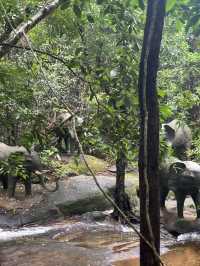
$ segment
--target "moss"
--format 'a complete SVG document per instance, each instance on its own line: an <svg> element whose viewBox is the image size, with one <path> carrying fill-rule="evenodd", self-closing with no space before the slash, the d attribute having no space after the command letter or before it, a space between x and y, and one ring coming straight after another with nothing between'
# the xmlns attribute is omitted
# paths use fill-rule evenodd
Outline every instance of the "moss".
<svg viewBox="0 0 200 266"><path fill-rule="evenodd" d="M134 173L130 172L132 173L126 173L126 180L130 180L133 184L137 186L138 184L139 186L139 174L138 173Z"/></svg>
<svg viewBox="0 0 200 266"><path fill-rule="evenodd" d="M70 159L68 163L53 162L53 166L56 170L57 174L61 176L69 175L74 174L72 175L77 175L86 174L86 175L90 174L83 160L80 155L80 157L74 157ZM99 159L93 156L87 155L85 155L88 164L93 171L95 173L105 171L108 165L107 162L101 159Z"/></svg>

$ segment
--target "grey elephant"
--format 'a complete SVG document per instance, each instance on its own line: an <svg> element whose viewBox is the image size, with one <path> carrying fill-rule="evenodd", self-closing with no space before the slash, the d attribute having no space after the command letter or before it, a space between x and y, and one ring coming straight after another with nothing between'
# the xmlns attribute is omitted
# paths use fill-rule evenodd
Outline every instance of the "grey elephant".
<svg viewBox="0 0 200 266"><path fill-rule="evenodd" d="M78 146L75 139L75 136L73 128L73 122L72 120L73 116L66 109L65 111L59 112L55 112L53 117L48 127L49 132L53 132L56 138L56 146L60 152L65 152L68 154L72 154L78 150ZM76 131L79 136L82 130L83 118L76 116L75 119ZM62 142L64 141L65 148L63 150L62 146Z"/></svg>
<svg viewBox="0 0 200 266"><path fill-rule="evenodd" d="M43 168L42 164L38 155L34 150L28 151L25 147L21 146L10 146L0 142L0 161L2 164L6 162L8 165L8 167L12 167L12 165L9 165L9 160L12 155L23 155L23 162L22 166L27 178L26 178L22 180L21 179L17 174L13 174L11 175L4 172L1 172L0 177L0 181L2 182L4 190L8 190L8 196L10 197L14 197L15 193L16 183L20 180L22 181L25 187L25 192L26 196L27 196L31 195L32 177L32 173L36 173L40 181L40 184L46 189L51 192L57 191L58 187L58 180L56 183L56 187L53 189L49 189L45 184L44 179L42 173Z"/></svg>
<svg viewBox="0 0 200 266"><path fill-rule="evenodd" d="M184 203L186 196L190 195L195 203L197 218L200 218L200 165L195 162L189 161L182 161L173 158L172 160L165 160L162 164L159 171L160 179L160 198L161 208L165 208L165 201L169 191L174 191L177 203L177 212L179 218L183 218Z"/></svg>
<svg viewBox="0 0 200 266"><path fill-rule="evenodd" d="M163 124L164 131L166 139L168 142L172 147L174 151L174 156L180 159L181 160L187 160L187 151L191 148L192 140L192 134L190 129L187 125L183 124L182 124L177 120L175 119L170 122L165 124Z"/></svg>

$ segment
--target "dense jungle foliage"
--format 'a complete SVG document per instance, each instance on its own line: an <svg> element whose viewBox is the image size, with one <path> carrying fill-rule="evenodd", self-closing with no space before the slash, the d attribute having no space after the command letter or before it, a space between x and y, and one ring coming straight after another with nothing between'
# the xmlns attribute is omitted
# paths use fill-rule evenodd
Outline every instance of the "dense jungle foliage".
<svg viewBox="0 0 200 266"><path fill-rule="evenodd" d="M125 187L125 172L128 162L139 162L140 218L140 239L141 265L160 265L159 255L160 245L160 198L159 153L161 158L167 152L172 153L161 134L159 150L159 118L161 124L176 119L181 123L190 125L193 135L193 142L189 157L193 160L200 161L200 132L199 128L200 116L200 62L200 5L199 0L116 0L51 0L47 1L37 0L0 0L0 141L10 145L22 145L24 157L10 157L2 167L1 177L8 177L12 182L5 184L8 188L10 197L14 196L16 183L19 178L23 179L27 195L31 195L31 173L38 169L34 164L33 154L39 150L48 165L50 156L58 152L67 152L71 149L81 150L81 143L86 154L115 161L116 171L116 186L113 194L114 200L103 191L93 175L95 183L114 207L113 217L119 221L134 222L135 218ZM57 171L60 179L64 173ZM28 159L33 166L26 165ZM157 106L157 97L159 102L159 113ZM77 163L81 161L83 157L79 157ZM65 121L69 122L66 130ZM69 138L76 141L70 143Z"/></svg>
<svg viewBox="0 0 200 266"><path fill-rule="evenodd" d="M135 0L120 1L104 0L89 1L71 0L61 0L54 11L28 32L23 34L15 47L9 47L8 53L0 60L0 140L11 145L21 144L31 148L33 143L39 143L43 149L50 149L52 145L52 135L47 130L53 116L53 112L69 108L84 120L80 137L85 153L115 158L120 150L125 151L127 157L132 160L137 157L138 149L138 96L137 89L139 61L145 20L145 1ZM199 4L198 0L168 0L164 32L160 57L158 88L160 107L161 122L167 121L175 117L189 124L193 130L193 148L192 155L196 160L200 159L200 133L199 129L200 113L199 99L200 95L199 65L200 53L199 27L200 21ZM0 0L0 45L4 46L9 41L10 33L15 34L15 28L33 17L48 2L36 0L24 0L20 1L6 0ZM165 144L161 142L161 151Z"/></svg>

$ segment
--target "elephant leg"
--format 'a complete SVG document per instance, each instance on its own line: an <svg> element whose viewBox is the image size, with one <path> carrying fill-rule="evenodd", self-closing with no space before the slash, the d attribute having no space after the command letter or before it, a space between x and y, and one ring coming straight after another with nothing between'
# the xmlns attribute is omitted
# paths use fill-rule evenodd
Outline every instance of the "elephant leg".
<svg viewBox="0 0 200 266"><path fill-rule="evenodd" d="M197 218L200 218L200 192L198 191L194 191L196 192L192 192L191 195L192 198L195 204L197 216Z"/></svg>
<svg viewBox="0 0 200 266"><path fill-rule="evenodd" d="M59 151L62 151L62 137L60 136L58 136L58 138L56 146Z"/></svg>
<svg viewBox="0 0 200 266"><path fill-rule="evenodd" d="M71 142L69 134L67 132L64 137L64 141L67 154L71 154L71 145L70 140Z"/></svg>
<svg viewBox="0 0 200 266"><path fill-rule="evenodd" d="M3 186L3 189L6 190L8 189L8 176L6 175L2 175L0 178L2 182Z"/></svg>
<svg viewBox="0 0 200 266"><path fill-rule="evenodd" d="M70 137L70 148L71 154L75 154L76 152L76 142L74 138Z"/></svg>
<svg viewBox="0 0 200 266"><path fill-rule="evenodd" d="M73 145L74 149L74 151L78 156L80 153L79 146L75 138L73 139L73 143L74 147Z"/></svg>
<svg viewBox="0 0 200 266"><path fill-rule="evenodd" d="M31 194L31 178L26 178L28 179L24 181L25 190L25 194L26 196L30 196Z"/></svg>
<svg viewBox="0 0 200 266"><path fill-rule="evenodd" d="M161 188L160 195L160 204L161 208L166 208L165 205L165 201L167 196L169 192L169 189L167 188Z"/></svg>
<svg viewBox="0 0 200 266"><path fill-rule="evenodd" d="M177 202L177 208L178 216L179 218L183 218L184 217L183 215L184 203L186 196L186 194L184 192L180 191L176 191L175 194Z"/></svg>
<svg viewBox="0 0 200 266"><path fill-rule="evenodd" d="M14 197L15 193L16 185L18 178L15 176L8 176L8 197Z"/></svg>
<svg viewBox="0 0 200 266"><path fill-rule="evenodd" d="M31 175L29 172L29 175L28 175L26 180L24 181L25 191L25 196L30 196L32 191L31 192L32 184L31 179Z"/></svg>
<svg viewBox="0 0 200 266"><path fill-rule="evenodd" d="M62 152L62 142L63 136L61 131L60 128L56 128L55 130L56 138L57 138L56 145L55 145L59 152Z"/></svg>

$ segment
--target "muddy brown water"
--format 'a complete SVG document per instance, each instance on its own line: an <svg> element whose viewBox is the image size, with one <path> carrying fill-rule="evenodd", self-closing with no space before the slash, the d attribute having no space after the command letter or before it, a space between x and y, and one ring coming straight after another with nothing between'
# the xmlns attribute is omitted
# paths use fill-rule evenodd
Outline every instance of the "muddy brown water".
<svg viewBox="0 0 200 266"><path fill-rule="evenodd" d="M0 230L0 250L1 266L73 266L139 266L139 240L135 233L127 227L113 222L109 220L99 221L85 220L80 217L75 219L71 219L43 226L31 226L14 230ZM161 240L161 249L163 261L169 266L200 266L200 247L198 234L189 234L184 237L179 237L179 241L162 231Z"/></svg>
<svg viewBox="0 0 200 266"><path fill-rule="evenodd" d="M165 254L161 256L162 261L164 262L166 266L200 266L200 245L198 244L190 244L192 243L181 246L174 247L169 251ZM114 262L113 266L139 266L139 259L134 257Z"/></svg>

